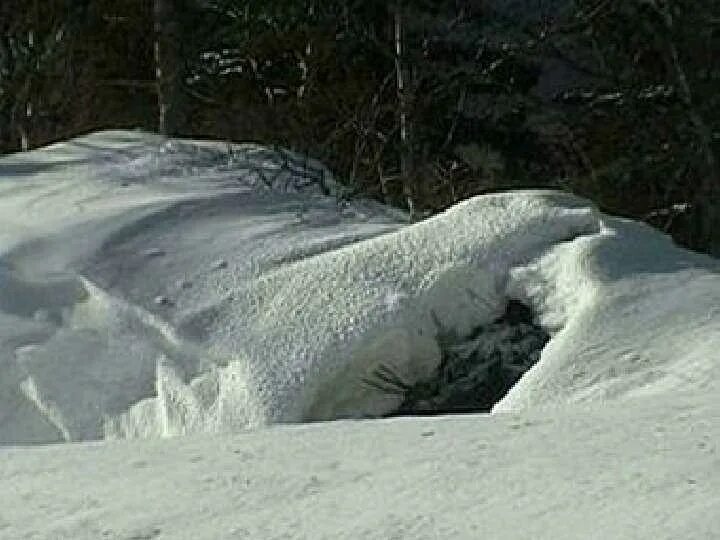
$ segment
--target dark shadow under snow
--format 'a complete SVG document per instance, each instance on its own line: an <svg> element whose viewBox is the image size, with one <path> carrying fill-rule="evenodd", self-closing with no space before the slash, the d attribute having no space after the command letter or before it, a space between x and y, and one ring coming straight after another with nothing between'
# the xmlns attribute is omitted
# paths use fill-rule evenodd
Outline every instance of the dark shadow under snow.
<svg viewBox="0 0 720 540"><path fill-rule="evenodd" d="M403 394L404 400L401 407L385 416L389 417L402 416L434 415L489 412L533 365L539 360L540 352L551 337L541 327L534 323L532 310L519 301L510 300L503 315L490 324L476 328L470 336L462 338L438 324L438 334L442 355L440 365L432 378L409 386L393 374L391 370L381 367L367 383L386 392Z"/></svg>

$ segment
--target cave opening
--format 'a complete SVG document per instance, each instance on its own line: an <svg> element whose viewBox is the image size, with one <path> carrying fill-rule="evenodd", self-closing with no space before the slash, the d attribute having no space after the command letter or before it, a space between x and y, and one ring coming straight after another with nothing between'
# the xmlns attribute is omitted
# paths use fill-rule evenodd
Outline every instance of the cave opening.
<svg viewBox="0 0 720 540"><path fill-rule="evenodd" d="M399 407L383 417L412 416L422 416L489 412L539 359L541 351L550 338L549 334L534 322L534 314L530 307L512 298L506 305L505 312L491 323L477 327L469 336L461 338L453 332L442 327L436 319L441 355L439 366L431 378L409 385L394 375L391 370L381 366L366 383L382 391L401 395L404 399Z"/></svg>

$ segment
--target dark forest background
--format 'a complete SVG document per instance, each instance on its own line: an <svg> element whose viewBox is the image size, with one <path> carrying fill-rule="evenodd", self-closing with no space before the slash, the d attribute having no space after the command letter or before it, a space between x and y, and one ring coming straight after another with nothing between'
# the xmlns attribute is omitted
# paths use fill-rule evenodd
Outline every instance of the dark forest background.
<svg viewBox="0 0 720 540"><path fill-rule="evenodd" d="M177 136L259 142L291 149L325 161L339 179L360 193L409 210L417 216L426 216L474 194L519 187L557 187L591 198L605 211L645 221L673 236L679 244L720 256L720 4L715 0L680 1L658 0L336 0L3 0L0 4L0 153L22 151L100 128L142 128Z"/></svg>

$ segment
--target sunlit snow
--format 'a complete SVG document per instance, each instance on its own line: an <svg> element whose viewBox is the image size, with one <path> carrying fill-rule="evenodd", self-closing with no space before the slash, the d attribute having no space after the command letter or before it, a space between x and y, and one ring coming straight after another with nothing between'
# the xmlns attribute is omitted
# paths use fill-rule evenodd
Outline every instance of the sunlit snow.
<svg viewBox="0 0 720 540"><path fill-rule="evenodd" d="M369 201L352 200L321 164L284 151L205 141L170 141L143 132L107 131L0 159L0 443L11 445L138 438L144 441L111 441L0 450L0 538L58 538L714 538L720 536L720 459L717 455L720 355L720 264L715 259L683 250L649 226L601 214L590 202L558 191L521 191L474 197L422 222L413 223L402 213ZM406 387L423 384L441 369L448 350L463 359L499 350L528 356L515 368L521 378L487 415L369 420L397 412L405 397L367 382L387 368ZM535 325L551 337L546 345L525 322L519 338L502 321L509 302L521 302L532 310ZM273 425L339 419L344 421L297 426ZM480 364L472 377L485 376Z"/></svg>

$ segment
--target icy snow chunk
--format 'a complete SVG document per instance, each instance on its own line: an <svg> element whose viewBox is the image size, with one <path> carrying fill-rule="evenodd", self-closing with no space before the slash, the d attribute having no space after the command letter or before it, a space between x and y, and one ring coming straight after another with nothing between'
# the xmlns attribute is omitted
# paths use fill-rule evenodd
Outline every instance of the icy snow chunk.
<svg viewBox="0 0 720 540"><path fill-rule="evenodd" d="M148 258L153 257L160 257L164 255L165 255L165 251L159 248L150 248L144 251L143 250L143 255Z"/></svg>
<svg viewBox="0 0 720 540"><path fill-rule="evenodd" d="M170 299L168 297L161 295L159 295L154 298L154 303L158 306L168 306L172 303Z"/></svg>
<svg viewBox="0 0 720 540"><path fill-rule="evenodd" d="M218 259L211 264L211 268L214 270L226 269L228 267L228 263L226 260L222 259Z"/></svg>

